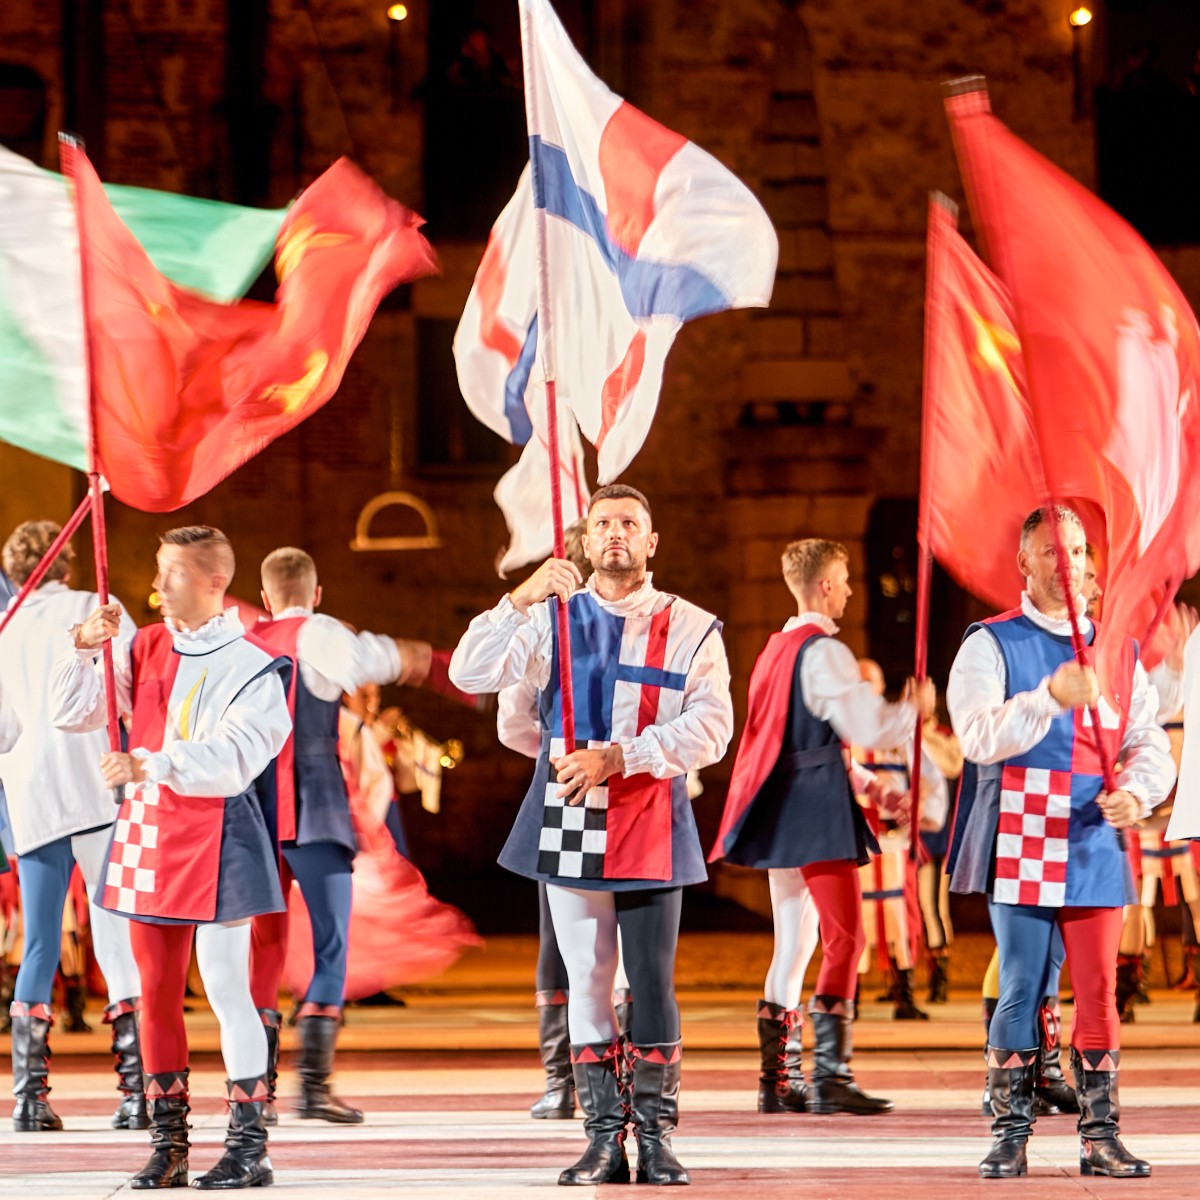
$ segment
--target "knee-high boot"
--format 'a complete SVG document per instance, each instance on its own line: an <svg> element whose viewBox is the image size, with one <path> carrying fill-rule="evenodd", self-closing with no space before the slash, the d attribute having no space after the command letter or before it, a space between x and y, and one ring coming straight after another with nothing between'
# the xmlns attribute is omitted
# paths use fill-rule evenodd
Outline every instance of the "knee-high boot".
<svg viewBox="0 0 1200 1200"><path fill-rule="evenodd" d="M1061 1064L1061 1017L1058 996L1047 996L1040 1011L1039 1020L1043 1038L1039 1049L1039 1068L1035 1091L1035 1115L1052 1115L1056 1113L1075 1113L1079 1111L1075 1093L1065 1078Z"/></svg>
<svg viewBox="0 0 1200 1200"><path fill-rule="evenodd" d="M1142 968L1141 955L1118 955L1115 1000L1117 1010L1121 1023L1132 1023L1135 1018L1133 1003L1139 987Z"/></svg>
<svg viewBox="0 0 1200 1200"><path fill-rule="evenodd" d="M852 1053L852 1024L854 1016L854 1001L832 996L813 996L809 1009L815 1040L813 1067L807 1105L809 1113L825 1114L843 1112L864 1115L875 1115L891 1111L894 1107L892 1101L866 1095L857 1087L849 1063Z"/></svg>
<svg viewBox="0 0 1200 1200"><path fill-rule="evenodd" d="M1032 1130L1034 1086L1038 1067L1038 1048L1018 1051L988 1047L988 1082L994 1116L992 1128L994 1139L992 1148L978 1167L981 1178L1007 1178L1025 1175L1027 1170L1026 1143Z"/></svg>
<svg viewBox="0 0 1200 1200"><path fill-rule="evenodd" d="M266 1075L235 1081L227 1081L229 1114L224 1153L215 1166L192 1183L194 1187L204 1190L228 1190L269 1185L273 1183L273 1168L267 1153L267 1130L263 1120L263 1109L267 1096Z"/></svg>
<svg viewBox="0 0 1200 1200"><path fill-rule="evenodd" d="M594 1185L606 1183L628 1183L630 1178L628 1163L624 1147L628 1114L620 1066L622 1051L619 1039L609 1043L571 1045L571 1057L576 1091L584 1116L584 1128L590 1144L578 1163L559 1174L559 1185Z"/></svg>
<svg viewBox="0 0 1200 1200"><path fill-rule="evenodd" d="M329 1084L340 1018L340 1010L332 1006L320 1006L306 1003L300 1010L297 1027L300 1038L300 1056L298 1066L302 1095L296 1111L300 1117L321 1119L333 1123L361 1123L364 1117L361 1111L346 1105L333 1095Z"/></svg>
<svg viewBox="0 0 1200 1200"><path fill-rule="evenodd" d="M278 1068L280 1053L280 1033L282 1021L282 1012L269 1008L259 1008L258 1012L263 1026L267 1041L267 1095L263 1109L263 1121L265 1125L272 1126L277 1125L278 1119L276 1106L278 1073Z"/></svg>
<svg viewBox="0 0 1200 1200"><path fill-rule="evenodd" d="M678 1123L678 1100L681 1070L681 1042L632 1047L632 1075L631 1114L638 1146L637 1182L655 1185L685 1185L690 1183L690 1176L674 1154L670 1139Z"/></svg>
<svg viewBox="0 0 1200 1200"><path fill-rule="evenodd" d="M109 1004L104 1011L104 1022L112 1027L112 1051L114 1055L119 1089L124 1097L112 1118L112 1127L118 1129L147 1129L150 1124L145 1097L139 1033L139 1000L135 997Z"/></svg>
<svg viewBox="0 0 1200 1200"><path fill-rule="evenodd" d="M1080 1164L1081 1175L1105 1175L1113 1177L1145 1177L1151 1174L1150 1163L1130 1155L1118 1137L1120 1110L1118 1091L1119 1050L1097 1051L1091 1050L1079 1051L1072 1047L1071 1059L1080 1111L1078 1126L1081 1137Z"/></svg>
<svg viewBox="0 0 1200 1200"><path fill-rule="evenodd" d="M145 1077L145 1093L149 1113L151 1134L151 1156L146 1165L132 1178L130 1187L140 1190L179 1187L186 1187L188 1183L188 1158L189 1142L187 1117L189 1112L188 1071L185 1067L182 1071L151 1074Z"/></svg>
<svg viewBox="0 0 1200 1200"><path fill-rule="evenodd" d="M760 1049L760 1069L758 1103L758 1113L802 1113L806 1111L807 1092L802 1069L802 1044L803 1014L801 1009L787 1009L764 1000L758 1001L757 1026Z"/></svg>
<svg viewBox="0 0 1200 1200"><path fill-rule="evenodd" d="M985 1084L982 1096L981 1107L981 1114L986 1117L994 1116L988 1079L986 1065L988 1057L988 1047L991 1021L998 1005L998 998L983 996L982 1001L982 1016L985 1032L984 1054L985 1058Z"/></svg>
<svg viewBox="0 0 1200 1200"><path fill-rule="evenodd" d="M49 1005L13 1001L10 1007L12 1048L13 1092L17 1102L13 1112L13 1127L20 1132L58 1131L63 1128L62 1121L51 1107L47 1098L50 1090L48 1083L49 1065L51 1055L48 1038L53 1019Z"/></svg>
<svg viewBox="0 0 1200 1200"><path fill-rule="evenodd" d="M576 1097L571 1062L567 1015L566 992L538 992L537 997L537 1009L541 1058L545 1073L545 1090L543 1096L530 1107L530 1117L537 1119L572 1119L575 1113Z"/></svg>

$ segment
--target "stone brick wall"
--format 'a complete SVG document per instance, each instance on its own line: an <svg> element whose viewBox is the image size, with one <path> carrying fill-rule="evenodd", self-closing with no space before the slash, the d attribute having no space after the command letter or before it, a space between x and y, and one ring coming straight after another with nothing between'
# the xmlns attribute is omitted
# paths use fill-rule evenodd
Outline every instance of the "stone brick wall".
<svg viewBox="0 0 1200 1200"><path fill-rule="evenodd" d="M1071 40L1061 0L740 0L738 4L701 5L689 0L607 0L595 5L594 58L601 72L653 116L697 141L755 188L780 230L780 273L770 310L709 317L682 330L669 361L656 426L626 478L650 494L663 541L654 565L657 580L723 616L739 712L756 650L792 611L777 563L784 542L810 533L838 537L852 547L856 595L844 629L856 651L866 651L864 535L874 499L916 493L926 198L933 187L962 199L938 85L968 72L988 75L996 112L1015 132L1087 184L1093 177L1093 130L1072 118ZM281 542L306 545L319 561L329 610L360 626L453 643L468 620L505 590L492 565L505 531L490 494L502 467L431 469L417 457L416 321L460 313L483 244L441 241L443 274L391 299L380 312L331 405L200 502L177 514L143 515L110 503L114 590L145 620L157 533L173 524L201 520L226 527L240 554L235 593L254 599L258 559ZM420 210L423 200L424 116L418 86L427 73L428 4L411 2L408 22L389 25L380 0L262 0L267 20L260 75L230 90L227 2L220 0L110 0L104 7L103 79L104 173L109 180L232 198L231 121L253 120L261 133L264 189L256 202L280 206L338 155L351 154L391 195ZM523 789L528 766L495 746L492 721L417 692L401 702L432 734L464 737L468 760L446 782L442 817L408 811L417 858L427 869L487 871ZM394 486L413 490L433 506L445 544L442 550L366 555L348 549L355 519L367 499ZM0 58L34 66L50 87L47 162L65 103L59 5L0 5ZM80 485L66 472L0 447L8 486L0 500L5 529L27 516L67 516ZM1200 298L1200 251L1179 248L1167 257L1189 296ZM699 815L706 831L715 823L729 762L709 772ZM247 112L229 112L230 94L250 97Z"/></svg>

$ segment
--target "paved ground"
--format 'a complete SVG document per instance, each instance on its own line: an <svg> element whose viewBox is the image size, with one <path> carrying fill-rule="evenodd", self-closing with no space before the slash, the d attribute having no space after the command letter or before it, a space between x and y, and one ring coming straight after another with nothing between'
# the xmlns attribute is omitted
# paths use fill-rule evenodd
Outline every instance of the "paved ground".
<svg viewBox="0 0 1200 1200"><path fill-rule="evenodd" d="M987 946L961 945L950 1004L931 1006L929 1022L894 1022L887 1007L867 999L856 1035L855 1066L863 1086L896 1100L896 1113L877 1118L756 1115L753 1008L770 941L758 934L687 936L681 947L680 978L686 1051L678 1154L694 1173L690 1196L937 1199L1010 1191L1027 1200L1044 1197L1200 1197L1200 1026L1192 1025L1192 998L1160 988L1125 1032L1124 1129L1129 1147L1154 1163L1151 1180L1081 1179L1072 1117L1043 1118L1030 1145L1031 1174L1022 1181L979 1181L974 1170L990 1139L977 1107L982 1079L977 993L971 980ZM524 1112L540 1085L529 987L535 946L529 938L492 938L487 947L423 988L405 990L406 1007L349 1009L337 1079L339 1093L369 1113L364 1126L347 1128L300 1121L285 1112L295 1084L285 1055L283 1117L271 1140L278 1192L289 1196L506 1198L554 1191L558 1170L574 1161L584 1144L580 1122L532 1122ZM104 1034L55 1036L54 1103L68 1127L61 1135L16 1134L0 1125L0 1196L88 1198L130 1195L126 1179L146 1158L146 1134L111 1131L106 1120L115 1102ZM201 1001L189 1018L193 1048L193 1169L204 1170L217 1158L224 1125L215 1023Z"/></svg>

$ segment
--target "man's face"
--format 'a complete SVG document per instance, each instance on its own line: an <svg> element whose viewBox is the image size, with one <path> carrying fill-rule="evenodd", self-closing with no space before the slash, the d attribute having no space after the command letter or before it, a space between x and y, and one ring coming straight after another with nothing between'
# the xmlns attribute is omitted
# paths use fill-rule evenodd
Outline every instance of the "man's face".
<svg viewBox="0 0 1200 1200"><path fill-rule="evenodd" d="M191 629L195 616L205 609L214 594L220 592L219 579L206 563L203 556L190 547L166 544L160 546L157 555L157 570L153 586L160 598L162 615Z"/></svg>
<svg viewBox="0 0 1200 1200"><path fill-rule="evenodd" d="M638 501L630 497L600 500L591 509L583 542L585 552L595 571L610 574L639 574L644 572L648 559L654 555L659 535L652 531L650 516Z"/></svg>
<svg viewBox="0 0 1200 1200"><path fill-rule="evenodd" d="M1045 521L1035 529L1028 539L1027 547L1018 553L1018 566L1026 581L1026 589L1035 606L1041 609L1054 609L1068 605L1082 591L1086 562L1086 539L1082 528L1074 522L1065 521L1060 523L1060 533L1066 554L1070 584L1070 597L1064 596L1058 570L1056 549L1050 525Z"/></svg>
<svg viewBox="0 0 1200 1200"><path fill-rule="evenodd" d="M1097 565L1094 556L1087 554L1086 558L1081 592L1086 602L1086 614L1089 619L1095 619L1098 613L1099 605L1103 592L1098 581Z"/></svg>
<svg viewBox="0 0 1200 1200"><path fill-rule="evenodd" d="M842 558L836 558L829 566L819 584L827 599L830 617L836 621L844 616L845 609L852 592L849 582L848 564Z"/></svg>

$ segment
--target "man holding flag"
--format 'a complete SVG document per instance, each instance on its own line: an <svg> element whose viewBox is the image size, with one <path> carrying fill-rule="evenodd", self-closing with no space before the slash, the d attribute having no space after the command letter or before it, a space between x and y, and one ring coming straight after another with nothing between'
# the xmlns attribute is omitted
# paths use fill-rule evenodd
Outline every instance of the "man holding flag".
<svg viewBox="0 0 1200 1200"><path fill-rule="evenodd" d="M535 775L499 861L510 870L543 882L569 981L568 1020L575 1085L591 1145L578 1163L560 1175L560 1184L589 1185L630 1180L624 1145L630 1114L638 1141L637 1180L654 1184L687 1184L690 1178L670 1149L678 1114L681 1054L680 1025L672 978L683 887L707 878L685 775L721 759L734 727L727 661L716 618L678 597L656 590L646 568L658 542L645 496L627 485L608 485L592 496L584 547L595 570L584 589L571 561L551 558L493 609L475 618L456 649L449 668L454 684L470 692L494 692L527 679L540 690L541 745ZM582 748L566 754L557 660L561 650L554 611L556 604L568 605L577 736ZM612 1002L619 928L627 976L633 993L631 1095L625 1096L618 1025Z"/></svg>
<svg viewBox="0 0 1200 1200"><path fill-rule="evenodd" d="M1071 1057L1080 1112L1081 1173L1128 1177L1149 1175L1150 1165L1128 1153L1119 1139L1118 1069L1120 1027L1114 1000L1116 959L1124 905L1134 900L1128 865L1118 832L1144 817L1169 794L1176 775L1166 736L1156 721L1157 699L1130 639L1125 639L1115 683L1116 710L1100 696L1095 670L1074 660L1067 605L1082 613L1086 541L1081 521L1071 509L1055 508L1058 538L1042 508L1031 513L1022 527L1018 565L1026 584L1020 607L970 627L951 671L947 693L950 717L967 759L978 767L975 801L967 817L952 882L953 891L986 893L1000 956L1000 999L989 1029L988 1067L995 1142L978 1170L985 1179L1025 1175L1038 1063L1038 1010L1050 988L1050 946L1056 926L1063 936L1076 995ZM1108 755L1122 763L1119 789L1106 791L1088 708L1098 704ZM1067 554L1067 591L1060 573L1058 539ZM1095 642L1095 626L1080 615L1086 642Z"/></svg>

